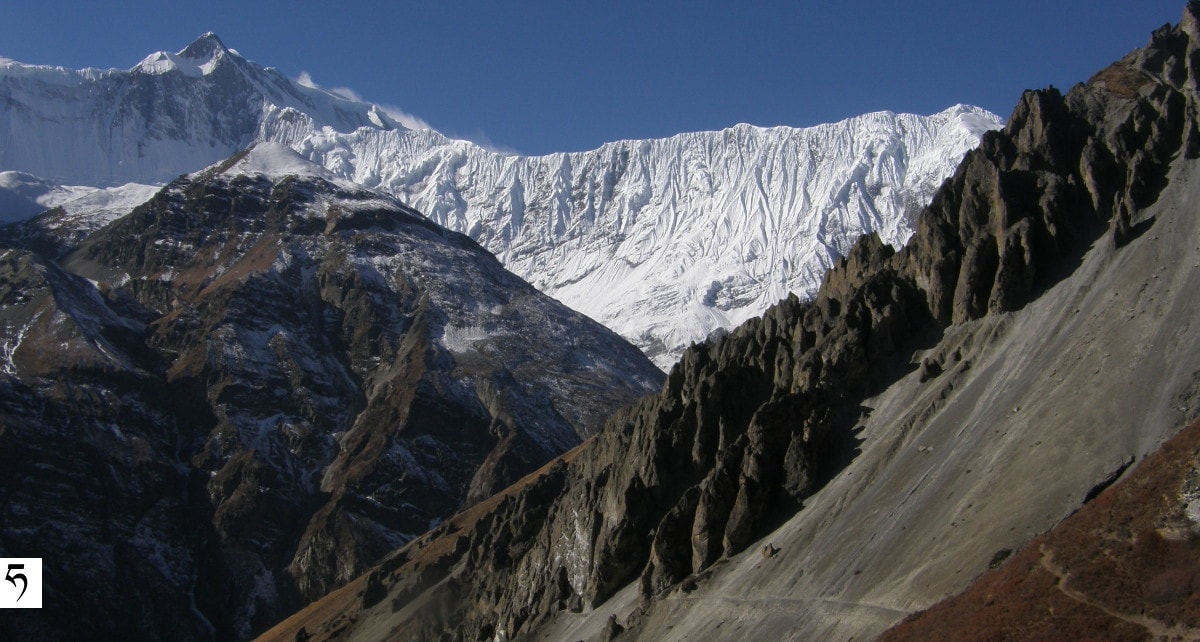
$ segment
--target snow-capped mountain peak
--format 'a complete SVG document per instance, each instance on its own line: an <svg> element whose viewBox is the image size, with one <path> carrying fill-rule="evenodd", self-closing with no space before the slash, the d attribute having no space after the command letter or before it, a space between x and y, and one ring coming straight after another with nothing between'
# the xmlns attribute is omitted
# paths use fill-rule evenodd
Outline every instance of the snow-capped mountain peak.
<svg viewBox="0 0 1200 642"><path fill-rule="evenodd" d="M210 75L226 57L232 55L214 32L208 32L182 50L174 54L162 51L149 55L134 67L131 71L135 73L162 74L177 71L192 77L200 77Z"/></svg>
<svg viewBox="0 0 1200 642"><path fill-rule="evenodd" d="M275 140L298 148L300 142L317 132L352 133L360 128L403 131L404 127L376 106L296 83L274 69L263 67L227 48L215 34L206 34L176 53L155 52L128 70L74 70L6 61L0 67L0 170L23 171L59 184L107 187L128 183L161 184L221 160L259 140Z"/></svg>
<svg viewBox="0 0 1200 642"><path fill-rule="evenodd" d="M1001 126L999 116L961 104L931 116L878 112L812 128L736 126L720 131L687 133L663 139L613 142L588 152L529 157L497 152L426 129L407 129L382 106L361 102L299 82L238 55L209 32L177 53L155 53L130 70L78 71L0 64L0 170L18 170L67 185L163 184L263 141L284 145L335 176L397 197L444 227L469 235L533 285L624 334L666 368L688 344L756 315L790 292L809 295L824 272L861 234L876 231L889 243L902 243L911 231L910 219L985 131ZM263 170L297 161L264 147Z"/></svg>
<svg viewBox="0 0 1200 642"><path fill-rule="evenodd" d="M958 104L946 109L943 113L950 117L958 120L959 124L971 134L977 136L981 136L988 131L995 129L995 124L998 118L995 114L978 107L962 104Z"/></svg>
<svg viewBox="0 0 1200 642"><path fill-rule="evenodd" d="M200 63L218 58L225 55L231 54L231 50L227 48L216 33L210 31L203 34L178 53L179 56Z"/></svg>

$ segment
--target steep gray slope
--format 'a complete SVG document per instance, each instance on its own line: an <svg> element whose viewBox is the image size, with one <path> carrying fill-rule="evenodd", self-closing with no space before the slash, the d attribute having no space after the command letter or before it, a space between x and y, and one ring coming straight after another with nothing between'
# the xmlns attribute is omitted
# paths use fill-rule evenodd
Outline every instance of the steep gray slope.
<svg viewBox="0 0 1200 642"><path fill-rule="evenodd" d="M406 129L380 108L293 83L274 70L249 62L208 33L178 53L154 53L130 70L67 70L0 61L0 170L18 170L68 185L112 186L130 182L159 184L217 161L258 141L282 142L343 178L391 193L445 227L470 235L521 277L635 342L663 368L669 367L688 344L758 314L791 292L812 294L822 273L863 233L878 231L888 242L902 243L911 231L911 218L984 131L1000 126L998 116L962 104L930 116L882 112L809 128L735 126L722 131L690 133L659 140L613 142L588 152L531 157L499 153L428 130Z"/></svg>
<svg viewBox="0 0 1200 642"><path fill-rule="evenodd" d="M527 285L467 237L446 231L388 196L340 180L282 146L265 143L202 172L176 180L135 211L100 230L59 263L21 248L0 255L0 446L5 465L0 481L0 554L45 558L47 603L72 606L71 619L54 610L0 623L4 637L143 639L244 639L305 602L351 579L385 554L454 512L496 491L592 434L610 412L654 389L662 374L630 343ZM126 591L106 590L116 580Z"/></svg>
<svg viewBox="0 0 1200 642"><path fill-rule="evenodd" d="M876 634L901 617L963 587L1004 549L1012 549L1068 514L1109 479L1200 413L1200 340L1195 325L1200 303L1188 294L1200 285L1200 224L1190 203L1200 196L1199 4L1191 3L1179 28L1156 31L1149 45L1063 96L1054 90L1026 93L1003 132L987 135L923 212L912 240L897 253L868 236L827 276L814 302L786 301L727 335L686 352L658 396L614 417L602 432L575 452L394 554L370 574L281 624L267 638L286 639L302 629L316 638L581 639L625 634L629 639L856 639Z"/></svg>

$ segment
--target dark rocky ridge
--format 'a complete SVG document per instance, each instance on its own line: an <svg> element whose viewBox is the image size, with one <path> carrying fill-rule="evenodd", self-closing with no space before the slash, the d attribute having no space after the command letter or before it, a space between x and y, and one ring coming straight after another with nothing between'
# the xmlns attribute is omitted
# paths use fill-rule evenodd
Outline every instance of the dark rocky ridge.
<svg viewBox="0 0 1200 642"><path fill-rule="evenodd" d="M814 302L785 301L727 336L690 350L672 371L661 393L618 415L574 456L495 499L486 511L472 512L415 541L357 583L361 600L347 589L272 629L268 639L288 639L302 628L316 639L379 635L413 639L498 639L535 637L539 628L565 612L591 610L634 581L643 604L623 625L632 638L645 634L637 613L653 612L658 598L673 590L690 591L720 559L739 553L775 524L802 509L806 499L857 454L855 433L865 400L918 366L923 382L971 369L961 350L931 350L925 363L908 365L914 349L932 347L951 328L1021 309L1074 270L1091 247L1100 242L1117 252L1155 224L1141 213L1156 200L1174 166L1193 160L1200 147L1196 84L1200 76L1200 6L1192 3L1180 27L1157 30L1148 45L1065 95L1053 89L1025 93L1003 132L987 134L920 216L917 233L898 253L866 237L827 277Z"/></svg>
<svg viewBox="0 0 1200 642"><path fill-rule="evenodd" d="M0 376L0 451L7 465L0 491L0 554L46 558L48 601L73 606L73 618L45 615L0 623L6 637L33 632L49 637L165 639L246 638L300 605L337 587L440 519L499 490L596 431L606 415L656 386L662 375L642 354L614 334L538 293L464 236L447 232L387 197L313 176L274 176L238 172L245 153L200 174L178 180L126 217L102 229L57 263L25 249L7 250L0 262L0 317L3 321L4 374ZM108 590L119 579L127 593Z"/></svg>

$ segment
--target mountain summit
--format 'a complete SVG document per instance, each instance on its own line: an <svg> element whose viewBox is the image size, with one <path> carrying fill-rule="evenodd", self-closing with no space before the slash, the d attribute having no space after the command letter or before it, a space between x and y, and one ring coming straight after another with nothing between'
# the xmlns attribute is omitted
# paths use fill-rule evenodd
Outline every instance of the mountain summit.
<svg viewBox="0 0 1200 642"><path fill-rule="evenodd" d="M0 168L21 171L65 185L108 187L127 183L162 184L216 162L267 137L267 129L281 136L283 130L297 127L308 133L325 129L350 133L361 127L387 129L402 127L375 106L353 101L291 81L274 69L264 68L235 54L210 32L177 53L156 52L127 71L86 69L79 71L29 65L8 61L0 65L0 117L7 124L0 139Z"/></svg>
<svg viewBox="0 0 1200 642"><path fill-rule="evenodd" d="M182 57L200 63L210 61L220 56L231 53L216 33L207 31L177 54Z"/></svg>
<svg viewBox="0 0 1200 642"><path fill-rule="evenodd" d="M133 72L160 74L176 71L192 76L207 76L213 73L226 57L235 56L224 45L215 33L208 32L177 53L158 52L149 56L133 68Z"/></svg>

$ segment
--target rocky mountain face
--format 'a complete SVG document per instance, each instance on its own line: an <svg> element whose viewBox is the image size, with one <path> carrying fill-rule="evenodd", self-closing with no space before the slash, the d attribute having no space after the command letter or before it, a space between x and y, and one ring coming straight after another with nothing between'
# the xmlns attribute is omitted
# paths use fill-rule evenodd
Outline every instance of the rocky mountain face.
<svg viewBox="0 0 1200 642"><path fill-rule="evenodd" d="M637 349L603 327L533 289L467 237L444 230L394 199L339 179L281 146L265 143L200 172L174 181L133 212L96 232L64 256L13 246L0 257L0 461L0 555L45 558L47 603L61 605L38 617L0 621L4 637L166 639L243 639L364 571L387 553L459 510L503 488L594 433L612 411L657 388L663 375Z"/></svg>
<svg viewBox="0 0 1200 642"><path fill-rule="evenodd" d="M1200 398L1198 303L1189 293L1200 287L1200 224L1191 205L1200 197L1200 4L1190 2L1180 26L1154 32L1151 43L1064 95L1053 89L1025 93L1002 132L987 133L920 215L912 238L898 252L868 234L826 276L814 301L786 300L759 317L685 352L659 394L615 415L597 436L565 457L394 553L369 573L277 626L264 639L725 639L840 639L875 636L902 617L962 588L1004 549L1012 550L1059 521L1197 414Z"/></svg>
<svg viewBox="0 0 1200 642"><path fill-rule="evenodd" d="M407 129L380 108L295 83L242 57L209 33L178 53L154 53L130 70L64 70L0 60L0 169L17 170L62 184L114 189L122 184L160 184L213 163L256 142L281 142L340 177L392 194L441 225L468 235L498 256L504 265L542 290L633 340L663 368L669 367L687 345L758 314L791 292L812 295L823 273L861 234L875 231L897 246L911 233L912 217L984 132L999 126L998 116L961 104L929 117L883 112L804 129L741 125L717 132L690 133L659 140L614 142L588 152L531 157L495 152L427 130ZM86 208L56 202L75 220L58 220L56 228L87 225ZM30 200L0 183L0 197L10 196L16 213L30 210Z"/></svg>

